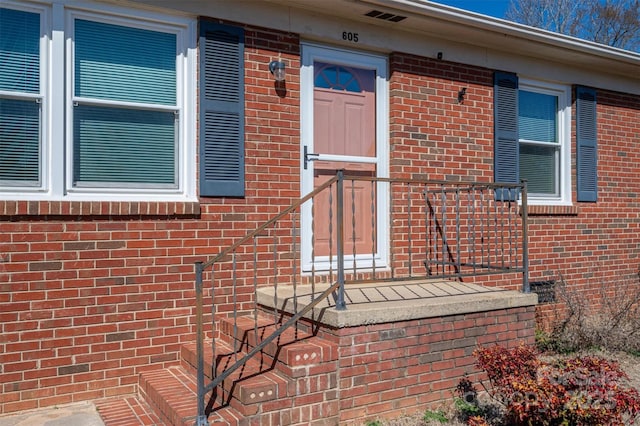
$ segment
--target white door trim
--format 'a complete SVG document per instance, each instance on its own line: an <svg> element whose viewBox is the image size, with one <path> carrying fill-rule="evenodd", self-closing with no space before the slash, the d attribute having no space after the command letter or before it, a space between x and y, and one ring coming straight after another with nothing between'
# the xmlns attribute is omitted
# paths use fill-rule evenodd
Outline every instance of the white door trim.
<svg viewBox="0 0 640 426"><path fill-rule="evenodd" d="M314 62L322 62L373 70L376 74L375 88L376 94L376 168L378 177L389 177L389 122L388 63L387 56L304 42L301 47L302 51L300 77L301 103L301 144L300 149L301 197L313 191L313 167L304 168L304 158L303 151L305 144L309 152L313 152L314 118L314 71L313 66ZM389 221L388 214L388 184L379 182L377 190L378 195L376 219L377 225L377 252L375 258L376 269L386 268L388 264ZM304 229L310 229L311 217L311 203L307 203L302 207L301 226L301 264L303 272L314 271L318 272L327 271L331 268L335 271L335 264L329 259L316 258L316 263L312 267L312 238ZM358 270L365 270L372 267L373 261L369 255L364 258L357 256L355 260ZM345 254L345 265L353 265L353 255Z"/></svg>

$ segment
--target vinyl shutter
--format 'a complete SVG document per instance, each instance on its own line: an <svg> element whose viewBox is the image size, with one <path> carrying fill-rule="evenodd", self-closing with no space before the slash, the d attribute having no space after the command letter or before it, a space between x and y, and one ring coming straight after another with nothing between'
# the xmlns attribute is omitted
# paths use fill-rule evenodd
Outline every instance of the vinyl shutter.
<svg viewBox="0 0 640 426"><path fill-rule="evenodd" d="M228 26L210 22L201 21L199 45L200 53L200 89L199 93L200 119L199 139L200 177L200 196L244 196L244 33L242 28Z"/></svg>
<svg viewBox="0 0 640 426"><path fill-rule="evenodd" d="M593 88L582 87L578 86L576 90L576 110L577 170L577 200L584 202L597 202L597 131L596 92Z"/></svg>
<svg viewBox="0 0 640 426"><path fill-rule="evenodd" d="M495 72L494 77L494 181L498 183L519 183L519 158L518 135L518 78L515 74L503 72ZM496 192L496 200L516 200L516 192L506 190Z"/></svg>

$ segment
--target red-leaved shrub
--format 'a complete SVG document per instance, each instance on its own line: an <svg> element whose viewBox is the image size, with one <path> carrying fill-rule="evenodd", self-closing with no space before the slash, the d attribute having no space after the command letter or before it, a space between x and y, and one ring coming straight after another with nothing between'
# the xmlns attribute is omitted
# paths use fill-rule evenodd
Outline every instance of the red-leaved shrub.
<svg viewBox="0 0 640 426"><path fill-rule="evenodd" d="M636 389L625 386L626 375L616 363L597 356L578 356L564 360L549 362L541 361L536 351L531 347L522 345L511 350L498 346L476 349L477 366L486 372L492 387L487 390L491 396L505 406L509 424L534 426L539 425L624 425L633 424L640 411L640 395Z"/></svg>

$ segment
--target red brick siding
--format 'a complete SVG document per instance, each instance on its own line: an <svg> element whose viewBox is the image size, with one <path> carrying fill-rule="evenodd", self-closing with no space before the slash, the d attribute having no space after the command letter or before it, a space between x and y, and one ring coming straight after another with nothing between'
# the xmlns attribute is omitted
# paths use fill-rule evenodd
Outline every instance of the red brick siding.
<svg viewBox="0 0 640 426"><path fill-rule="evenodd" d="M246 34L246 143L246 197L242 199L201 199L199 203L150 203L32 202L0 201L0 414L76 401L133 393L141 371L177 363L181 343L194 339L194 263L218 252L221 248L256 227L299 196L299 41L298 36L248 27ZM267 63L281 57L287 64L286 92L276 91Z"/></svg>
<svg viewBox="0 0 640 426"><path fill-rule="evenodd" d="M325 331L321 336L339 343L339 354L340 424L360 424L367 419L390 418L403 414L423 411L427 407L435 407L440 403L450 403L455 388L461 378L467 375L473 380L479 377L472 352L480 345L491 345L498 344L513 348L521 343L533 344L535 307L528 307L453 316L347 328Z"/></svg>
<svg viewBox="0 0 640 426"><path fill-rule="evenodd" d="M300 104L298 35L248 27L246 35L246 198L202 198L199 203L128 203L0 202L0 379L2 395L0 413L134 392L139 371L177 363L179 343L193 339L193 261L204 259L256 227L299 196ZM598 90L599 170L599 203L575 203L576 209L531 216L530 238L531 280L563 276L568 284L590 296L597 294L597 283L619 277L633 278L638 271L640 162L640 98ZM492 70L402 54L390 55L390 174L394 177L491 181L493 177L493 125ZM281 58L288 64L285 87L276 86L267 68L271 60ZM220 291L216 300L226 310L233 304L228 292ZM464 103L458 103L458 90L467 88ZM391 410L385 401L379 401L381 413ZM439 381L450 384L441 373ZM505 338L514 330L504 329ZM572 180L575 187L575 159Z"/></svg>
<svg viewBox="0 0 640 426"><path fill-rule="evenodd" d="M531 280L564 279L570 288L582 292L586 300L597 301L604 290L613 288L617 285L628 285L630 291L640 291L640 284L638 275L640 264L640 169L638 144L640 140L640 98L599 90L597 94L598 146L598 203L579 203L574 201L574 209L569 212L558 211L553 214L531 216L530 221L530 252ZM575 116L572 122L572 168L573 198L575 201Z"/></svg>
<svg viewBox="0 0 640 426"><path fill-rule="evenodd" d="M490 70L410 55L394 53L390 58L390 103L391 107L390 126L390 172L393 177L462 180L470 180L488 182L493 181L493 117L492 74ZM466 87L466 95L463 103L458 103L458 92Z"/></svg>

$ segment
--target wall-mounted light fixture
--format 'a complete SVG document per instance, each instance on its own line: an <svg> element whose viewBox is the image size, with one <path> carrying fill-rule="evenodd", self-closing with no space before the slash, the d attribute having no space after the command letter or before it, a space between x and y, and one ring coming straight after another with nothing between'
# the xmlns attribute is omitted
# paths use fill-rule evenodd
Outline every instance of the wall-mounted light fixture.
<svg viewBox="0 0 640 426"><path fill-rule="evenodd" d="M272 74L277 82L280 82L285 80L286 72L285 67L285 63L281 61L274 61L276 60L269 62L269 69Z"/></svg>
<svg viewBox="0 0 640 426"><path fill-rule="evenodd" d="M437 51L437 58L438 60L442 60L443 58L443 52L439 51L438 53Z"/></svg>
<svg viewBox="0 0 640 426"><path fill-rule="evenodd" d="M465 98L467 88L463 88L459 90L458 95L458 103L463 103Z"/></svg>

